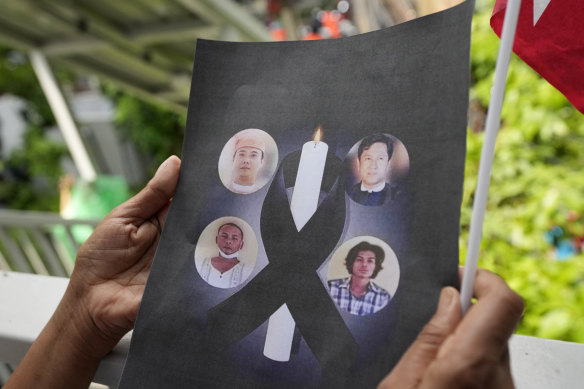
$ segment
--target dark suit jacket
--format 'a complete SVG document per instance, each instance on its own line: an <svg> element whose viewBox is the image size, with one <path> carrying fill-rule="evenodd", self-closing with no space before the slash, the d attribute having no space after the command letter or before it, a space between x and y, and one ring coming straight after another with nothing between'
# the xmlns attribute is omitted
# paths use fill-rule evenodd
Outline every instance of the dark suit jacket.
<svg viewBox="0 0 584 389"><path fill-rule="evenodd" d="M382 191L369 193L361 190L361 181L351 187L348 194L351 199L356 202L363 205L370 206L375 206L382 205L388 198L392 198L392 187L386 182Z"/></svg>

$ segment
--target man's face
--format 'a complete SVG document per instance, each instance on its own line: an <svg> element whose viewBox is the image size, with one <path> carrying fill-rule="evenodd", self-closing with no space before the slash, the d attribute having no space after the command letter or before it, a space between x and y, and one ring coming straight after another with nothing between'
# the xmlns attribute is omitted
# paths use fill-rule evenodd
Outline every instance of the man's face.
<svg viewBox="0 0 584 389"><path fill-rule="evenodd" d="M240 250L243 246L243 239L240 229L230 225L226 225L221 227L216 238L216 243L220 250L229 255L234 253Z"/></svg>
<svg viewBox="0 0 584 389"><path fill-rule="evenodd" d="M239 184L244 185L250 185L254 184L257 173L263 163L262 151L256 148L246 146L238 149L234 155L233 170L234 181Z"/></svg>
<svg viewBox="0 0 584 389"><path fill-rule="evenodd" d="M369 148L363 151L359 160L359 172L364 186L369 188L379 184L385 180L389 161L386 144L382 142L377 142L372 144Z"/></svg>
<svg viewBox="0 0 584 389"><path fill-rule="evenodd" d="M367 251L359 251L355 260L352 267L352 275L353 277L370 279L372 276L375 269L375 261L376 257L373 251L365 250Z"/></svg>

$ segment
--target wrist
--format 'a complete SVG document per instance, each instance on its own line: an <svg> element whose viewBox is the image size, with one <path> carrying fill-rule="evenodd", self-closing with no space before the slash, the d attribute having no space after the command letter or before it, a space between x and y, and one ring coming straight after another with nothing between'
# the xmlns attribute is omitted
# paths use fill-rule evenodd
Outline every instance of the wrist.
<svg viewBox="0 0 584 389"><path fill-rule="evenodd" d="M81 362L91 363L100 360L103 356L97 349L95 344L98 343L99 335L96 331L92 329L91 318L88 311L83 305L83 300L79 300L72 298L70 288L68 288L61 302L53 315L46 328L59 333L59 340L68 350L68 352Z"/></svg>
<svg viewBox="0 0 584 389"><path fill-rule="evenodd" d="M94 314L90 309L91 305L89 293L83 288L76 288L72 280L60 304L55 313L56 321L60 322L67 330L71 346L75 353L82 359L90 361L101 360L117 343L121 337L114 336L108 333L98 325Z"/></svg>

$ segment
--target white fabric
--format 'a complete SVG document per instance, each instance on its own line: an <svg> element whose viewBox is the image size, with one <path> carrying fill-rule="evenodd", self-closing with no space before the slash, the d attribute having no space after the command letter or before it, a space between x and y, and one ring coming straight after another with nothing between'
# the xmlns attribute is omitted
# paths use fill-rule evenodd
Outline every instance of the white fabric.
<svg viewBox="0 0 584 389"><path fill-rule="evenodd" d="M211 263L212 258L209 257L204 259L199 273L206 282L215 287L222 288L230 288L235 287L245 280L244 273L244 268L247 266L242 262L240 262L236 265L227 271L222 273L213 267Z"/></svg>
<svg viewBox="0 0 584 389"><path fill-rule="evenodd" d="M371 189L366 188L362 182L361 185L361 191L367 191L368 193L377 192L381 192L385 187L386 182L384 181L382 181L382 182L378 184Z"/></svg>

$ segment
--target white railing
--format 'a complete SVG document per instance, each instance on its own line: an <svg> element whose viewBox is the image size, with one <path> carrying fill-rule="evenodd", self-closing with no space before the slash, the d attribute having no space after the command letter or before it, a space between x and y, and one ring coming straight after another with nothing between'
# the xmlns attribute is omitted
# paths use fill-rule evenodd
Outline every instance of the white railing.
<svg viewBox="0 0 584 389"><path fill-rule="evenodd" d="M68 278L0 271L0 362L14 366L19 363L30 346L51 316L63 295L68 283ZM126 356L128 352L131 335L127 335L106 358L102 360L94 381L115 388L121 373Z"/></svg>
<svg viewBox="0 0 584 389"><path fill-rule="evenodd" d="M80 245L93 231L99 220L71 220L65 219L54 213L23 211L0 209L0 275L4 271L12 271L66 277L70 275L74 265L76 253ZM20 361L18 356L24 354L30 344L30 339L18 337L26 333L33 333L37 330L35 326L35 320L18 322L15 328L20 328L23 333L11 333L12 336L2 338L0 346L0 354L9 352L12 358L0 358L0 387L10 374L12 368L4 362L15 360ZM0 317L12 320L7 311L14 302L18 303L20 290L26 286L22 286L0 295ZM53 278L57 281L44 285L42 293L48 293L48 297L61 293L59 286L67 278ZM49 305L47 309L40 300L38 306L28 305L32 312L37 311L50 315L55 306ZM6 287L7 279L0 276L0 287ZM41 286L35 281L33 288Z"/></svg>
<svg viewBox="0 0 584 389"><path fill-rule="evenodd" d="M64 292L68 282L68 278L35 275L0 271L0 361L14 365L18 363L50 317ZM584 359L584 344L579 344L515 335L510 341L511 365L517 389L560 389L581 388L584 381L584 370L582 366ZM93 381L116 388L129 348L131 333L123 338L114 351L104 358Z"/></svg>
<svg viewBox="0 0 584 389"><path fill-rule="evenodd" d="M74 263L75 255L84 238L88 236L99 222L99 220L71 220L62 218L57 214L41 212L19 211L0 209L0 270L5 270L65 277L71 274Z"/></svg>

